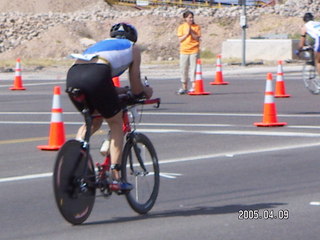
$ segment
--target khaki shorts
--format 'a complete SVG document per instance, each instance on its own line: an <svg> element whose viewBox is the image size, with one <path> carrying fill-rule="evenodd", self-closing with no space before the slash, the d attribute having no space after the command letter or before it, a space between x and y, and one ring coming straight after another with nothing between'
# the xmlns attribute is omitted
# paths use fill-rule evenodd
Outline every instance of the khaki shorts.
<svg viewBox="0 0 320 240"><path fill-rule="evenodd" d="M190 77L190 81L193 82L195 81L196 69L197 60L199 56L198 52L194 54L180 54L180 62L181 78L181 82L183 83L187 83Z"/></svg>

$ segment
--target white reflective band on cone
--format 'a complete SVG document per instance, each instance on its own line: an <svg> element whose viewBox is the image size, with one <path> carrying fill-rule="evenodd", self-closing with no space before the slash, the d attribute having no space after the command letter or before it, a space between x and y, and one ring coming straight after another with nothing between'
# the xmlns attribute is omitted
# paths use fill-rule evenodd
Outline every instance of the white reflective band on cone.
<svg viewBox="0 0 320 240"><path fill-rule="evenodd" d="M61 105L60 104L60 95L54 95L53 98L53 102L52 109L59 109Z"/></svg>
<svg viewBox="0 0 320 240"><path fill-rule="evenodd" d="M201 65L199 64L197 64L196 72L202 72Z"/></svg>
<svg viewBox="0 0 320 240"><path fill-rule="evenodd" d="M266 83L266 92L272 92L273 91L272 86L272 81L271 80L267 80Z"/></svg>
<svg viewBox="0 0 320 240"><path fill-rule="evenodd" d="M274 103L274 96L272 95L265 95L264 103Z"/></svg>
<svg viewBox="0 0 320 240"><path fill-rule="evenodd" d="M15 76L21 76L21 70L20 69L16 69L15 74Z"/></svg>
<svg viewBox="0 0 320 240"><path fill-rule="evenodd" d="M196 79L194 80L202 80L202 76L201 73L196 73Z"/></svg>
<svg viewBox="0 0 320 240"><path fill-rule="evenodd" d="M62 113L61 112L57 113L58 112L53 112L51 116L51 123L55 122L54 123L62 122Z"/></svg>
<svg viewBox="0 0 320 240"><path fill-rule="evenodd" d="M282 74L278 74L276 80L278 82L282 82L283 81L283 77Z"/></svg>

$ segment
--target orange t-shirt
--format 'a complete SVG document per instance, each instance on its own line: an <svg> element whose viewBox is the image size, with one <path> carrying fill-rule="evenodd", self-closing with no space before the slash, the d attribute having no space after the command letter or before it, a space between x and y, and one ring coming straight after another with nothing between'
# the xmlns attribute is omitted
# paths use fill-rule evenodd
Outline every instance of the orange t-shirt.
<svg viewBox="0 0 320 240"><path fill-rule="evenodd" d="M193 39L191 35L189 35L186 39L181 42L180 43L180 53L183 54L192 54L197 53L199 52L200 42L200 41ZM189 29L189 25L186 23L182 23L178 28L177 32L177 36L180 37L186 34ZM192 24L191 27L191 28L197 35L201 36L201 31L200 26L196 24Z"/></svg>

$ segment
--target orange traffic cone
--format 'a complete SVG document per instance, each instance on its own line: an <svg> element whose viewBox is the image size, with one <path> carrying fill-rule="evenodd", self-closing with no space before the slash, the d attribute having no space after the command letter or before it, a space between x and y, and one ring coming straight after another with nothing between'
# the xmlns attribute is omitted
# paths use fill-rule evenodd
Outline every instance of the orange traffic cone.
<svg viewBox="0 0 320 240"><path fill-rule="evenodd" d="M262 127L282 126L286 125L288 123L282 122L277 122L276 106L274 102L274 96L272 84L272 74L268 72L267 77L266 86L264 104L264 110L263 121L254 123L255 126Z"/></svg>
<svg viewBox="0 0 320 240"><path fill-rule="evenodd" d="M227 85L230 83L228 82L224 82L222 70L221 55L217 55L216 69L215 80L215 81L209 83L212 85Z"/></svg>
<svg viewBox="0 0 320 240"><path fill-rule="evenodd" d="M283 72L282 63L283 63L280 59L278 62L278 66L276 82L275 95L276 98L287 98L291 96L287 94L286 93L285 88L285 84L283 78Z"/></svg>
<svg viewBox="0 0 320 240"><path fill-rule="evenodd" d="M196 73L196 77L195 82L194 91L188 93L188 95L207 95L211 94L209 92L205 92L204 89L202 77L201 60L202 59L197 59Z"/></svg>
<svg viewBox="0 0 320 240"><path fill-rule="evenodd" d="M51 120L48 145L43 145L37 146L38 149L45 150L58 150L64 144L65 140L65 135L64 124L62 120L62 109L60 105L60 87L56 86L54 89Z"/></svg>
<svg viewBox="0 0 320 240"><path fill-rule="evenodd" d="M14 86L9 88L11 90L25 90L27 89L23 87L21 73L21 61L19 57L16 61L15 77L14 82Z"/></svg>
<svg viewBox="0 0 320 240"><path fill-rule="evenodd" d="M120 80L118 75L117 77L113 77L112 79L115 87L120 87Z"/></svg>

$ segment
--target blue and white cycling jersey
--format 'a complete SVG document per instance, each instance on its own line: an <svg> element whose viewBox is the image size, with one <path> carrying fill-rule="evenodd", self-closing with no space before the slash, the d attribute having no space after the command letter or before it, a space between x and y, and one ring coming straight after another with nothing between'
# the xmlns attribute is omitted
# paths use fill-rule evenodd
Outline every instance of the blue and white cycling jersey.
<svg viewBox="0 0 320 240"><path fill-rule="evenodd" d="M81 54L71 54L70 57L86 61L89 61L96 57L106 60L110 63L112 70L112 77L118 76L122 74L129 66L133 60L133 56L132 52L133 42L126 39L109 38L96 43L88 48Z"/></svg>
<svg viewBox="0 0 320 240"><path fill-rule="evenodd" d="M314 50L317 52L320 52L320 22L312 21L308 21L305 25L307 34L315 40Z"/></svg>

